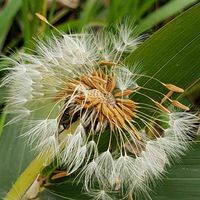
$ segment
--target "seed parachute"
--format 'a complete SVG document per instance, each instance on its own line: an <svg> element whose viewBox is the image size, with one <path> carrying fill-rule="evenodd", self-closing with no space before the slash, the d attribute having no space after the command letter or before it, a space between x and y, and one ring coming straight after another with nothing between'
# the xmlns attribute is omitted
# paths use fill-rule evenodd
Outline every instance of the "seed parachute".
<svg viewBox="0 0 200 200"><path fill-rule="evenodd" d="M166 170L165 166L170 165L170 161L183 154L188 147L190 139L196 132L198 121L196 115L191 112L188 106L183 104L175 99L176 95L183 93L183 89L171 83L165 83L153 76L149 76L142 72L142 66L138 64L128 65L124 60L129 53L134 51L144 38L143 36L136 37L133 26L126 24L120 24L113 30L104 30L97 33L63 34L61 38L54 37L47 42L39 42L37 50L34 54L18 53L18 59L11 61L12 66L7 68L11 72L3 79L2 86L8 87L6 112L13 115L8 124L24 122L25 126L23 136L27 138L27 144L45 158L45 165L56 160L57 168L61 169L65 176L74 176L76 181L82 184L85 191L94 199L127 199L131 194L149 196L149 184L162 175ZM56 179L61 176L57 173L52 179ZM148 85L149 81L156 83Z"/></svg>

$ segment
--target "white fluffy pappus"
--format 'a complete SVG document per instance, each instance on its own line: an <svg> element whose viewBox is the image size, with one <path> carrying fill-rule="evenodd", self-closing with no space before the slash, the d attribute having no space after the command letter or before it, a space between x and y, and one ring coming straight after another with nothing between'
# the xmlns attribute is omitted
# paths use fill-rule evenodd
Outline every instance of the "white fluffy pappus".
<svg viewBox="0 0 200 200"><path fill-rule="evenodd" d="M130 66L123 64L124 53L132 52L143 39L143 36L136 38L131 26L126 24L122 24L116 27L115 32L102 31L98 33L65 34L58 38L54 36L47 42L39 42L35 55L23 53L19 53L19 60L13 62L14 66L9 68L10 72L3 80L1 85L8 87L8 93L6 97L6 112L14 115L9 124L22 121L26 124L23 136L27 137L27 144L49 160L57 159L57 165L71 175L77 176L76 180L82 183L86 192L96 199L110 200L114 198L123 199L132 194L145 193L148 197L149 183L160 177L166 171L165 166L170 165L170 161L182 155L188 147L188 140L195 134L199 120L195 115L187 111L188 108L176 100L172 106L173 96L168 96L170 92L183 92L183 89L171 84L166 84L155 78L140 73L139 65ZM166 90L166 94L159 91L155 88L146 88L145 83L141 86L138 81L143 78L155 81ZM162 98L162 102L158 102L151 96L158 96ZM158 117L164 114L165 120ZM153 93L150 97L145 91ZM173 106L178 108L174 113ZM76 128L70 128L76 123ZM144 103L139 99L145 99ZM150 129L150 135L146 128Z"/></svg>

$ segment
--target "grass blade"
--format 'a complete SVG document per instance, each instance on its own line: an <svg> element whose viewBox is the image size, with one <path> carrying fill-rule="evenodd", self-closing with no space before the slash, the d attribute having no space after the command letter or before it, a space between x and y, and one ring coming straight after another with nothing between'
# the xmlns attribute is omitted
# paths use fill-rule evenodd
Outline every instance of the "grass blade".
<svg viewBox="0 0 200 200"><path fill-rule="evenodd" d="M14 17L18 11L22 3L22 0L10 0L5 7L0 13L0 31L1 29L0 36L0 51L1 51L4 44L5 39L11 25L11 23Z"/></svg>
<svg viewBox="0 0 200 200"><path fill-rule="evenodd" d="M167 4L163 6L158 10L152 13L142 20L138 26L138 33L142 33L148 30L160 22L161 22L167 18L175 15L186 8L199 1L197 0L174 0L172 1L171 1Z"/></svg>

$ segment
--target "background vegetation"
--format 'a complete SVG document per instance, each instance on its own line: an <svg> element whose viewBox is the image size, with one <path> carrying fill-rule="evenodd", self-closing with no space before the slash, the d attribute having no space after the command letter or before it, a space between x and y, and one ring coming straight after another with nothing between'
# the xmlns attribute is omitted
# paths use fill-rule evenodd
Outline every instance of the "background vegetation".
<svg viewBox="0 0 200 200"><path fill-rule="evenodd" d="M197 0L81 0L5 0L0 2L0 50L1 54L6 56L15 57L15 51L28 51L35 48L34 38L38 38L42 40L58 32L36 17L35 13L39 13L46 17L51 24L59 30L63 32L79 32L84 28L88 27L98 30L107 25L114 24L120 20L127 17L136 24L136 30L138 34L149 33L149 39L131 55L125 60L131 63L139 60L144 66L144 71L150 75L155 75L165 82L172 82L185 88L188 88L186 93L187 99L192 105L192 109L197 110L199 104L200 98L199 94L200 88L199 80L200 76L200 5ZM3 128L5 121L5 114L2 112L5 105L4 96L5 92L5 88L0 88L0 104L1 108L0 123L0 198L4 196L10 189L17 179L35 157L35 156L25 144L24 139L18 137L22 129L16 125ZM200 151L200 146L197 139L190 152L180 161L172 167L163 179L163 183L159 182L152 196L152 200L199 200L200 196L200 159L199 155ZM40 195L40 199L52 199L56 200L63 199L88 199L84 195L82 196L79 186L72 186L70 179L65 179L60 182L56 182L47 187ZM0 69L6 68L6 63L0 61ZM0 78L4 76L6 72L0 70ZM16 200L12 195L8 198Z"/></svg>

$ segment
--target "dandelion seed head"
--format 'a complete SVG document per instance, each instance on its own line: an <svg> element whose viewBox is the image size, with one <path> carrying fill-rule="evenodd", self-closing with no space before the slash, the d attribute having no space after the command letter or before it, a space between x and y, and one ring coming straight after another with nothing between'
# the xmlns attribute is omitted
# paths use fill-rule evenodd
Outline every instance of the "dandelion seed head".
<svg viewBox="0 0 200 200"><path fill-rule="evenodd" d="M162 176L170 162L183 154L188 147L187 141L194 135L199 121L195 115L188 111L189 107L176 100L173 100L173 93L183 93L183 89L170 83L163 83L157 79L141 73L141 65L128 66L124 64L124 54L134 51L143 38L136 38L131 25L122 24L115 29L115 34L106 30L98 33L64 34L60 38L54 37L46 42L37 41L38 47L35 55L23 53L19 54L19 60L10 62L15 66L9 68L10 72L2 81L1 86L8 86L8 93L6 99L6 112L14 116L8 123L25 122L25 131L22 136L27 137L27 144L47 158L46 162L56 158L58 167L65 169L68 175L76 174L78 182L83 183L84 189L96 199L109 199L117 194L119 198L126 198L131 192L148 194L149 183ZM160 85L167 93L163 93L156 88L147 88L141 79L150 79ZM158 96L163 100L159 102L154 98Z"/></svg>

